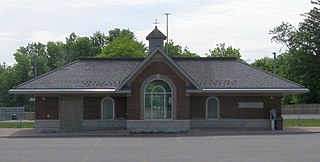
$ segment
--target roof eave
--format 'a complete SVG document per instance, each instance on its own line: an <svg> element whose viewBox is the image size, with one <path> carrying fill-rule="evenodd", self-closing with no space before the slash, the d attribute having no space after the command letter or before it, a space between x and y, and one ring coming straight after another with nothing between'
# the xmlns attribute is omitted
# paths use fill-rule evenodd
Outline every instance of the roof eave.
<svg viewBox="0 0 320 162"><path fill-rule="evenodd" d="M306 88L297 88L293 89L285 88L281 89L281 88L279 89L209 89L195 90L187 89L186 92L189 93L276 93L291 94L306 93L310 91Z"/></svg>
<svg viewBox="0 0 320 162"><path fill-rule="evenodd" d="M14 94L113 94L111 93L118 94L122 94L131 93L131 90L119 90L117 91L113 88L107 88L102 89L100 88L94 88L92 89L11 89L10 88L9 93Z"/></svg>

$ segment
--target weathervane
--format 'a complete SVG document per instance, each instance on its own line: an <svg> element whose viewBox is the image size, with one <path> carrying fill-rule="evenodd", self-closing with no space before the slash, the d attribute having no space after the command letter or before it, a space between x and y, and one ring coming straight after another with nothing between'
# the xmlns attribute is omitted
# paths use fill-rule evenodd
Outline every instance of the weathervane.
<svg viewBox="0 0 320 162"><path fill-rule="evenodd" d="M160 25L160 23L156 18L155 21L153 23L155 26L156 28L159 23Z"/></svg>

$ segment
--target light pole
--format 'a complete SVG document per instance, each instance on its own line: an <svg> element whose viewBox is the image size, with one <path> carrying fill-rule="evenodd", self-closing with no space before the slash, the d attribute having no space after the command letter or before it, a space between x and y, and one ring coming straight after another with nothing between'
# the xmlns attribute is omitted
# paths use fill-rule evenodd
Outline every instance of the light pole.
<svg viewBox="0 0 320 162"><path fill-rule="evenodd" d="M276 75L276 52L271 53L274 55L274 75Z"/></svg>
<svg viewBox="0 0 320 162"><path fill-rule="evenodd" d="M167 46L167 50L166 48L167 51L168 56L169 55L168 46L168 39L169 41L168 32L168 16L172 13L167 12L163 14L166 15L166 30L167 42L166 40Z"/></svg>

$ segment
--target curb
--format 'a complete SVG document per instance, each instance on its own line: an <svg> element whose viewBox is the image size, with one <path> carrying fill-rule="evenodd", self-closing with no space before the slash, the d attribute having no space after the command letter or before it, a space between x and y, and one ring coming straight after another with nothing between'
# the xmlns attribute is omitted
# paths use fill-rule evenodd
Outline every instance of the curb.
<svg viewBox="0 0 320 162"><path fill-rule="evenodd" d="M172 133L164 134L154 133L147 134L149 133L137 133L131 134L133 133L126 132L115 134L109 133L103 134L99 134L99 132L92 134L87 134L79 132L79 134L57 133L38 133L30 135L0 135L0 138L84 138L105 137L117 137L121 138L126 137L133 137L131 138L140 137L194 137L215 136L243 136L248 135L246 136L255 135L279 135L300 134L309 134L320 133L320 131L313 132L311 131L278 131L251 131L247 132L245 131L223 130L220 130L212 132L204 131L195 132L183 133L177 133L179 134Z"/></svg>

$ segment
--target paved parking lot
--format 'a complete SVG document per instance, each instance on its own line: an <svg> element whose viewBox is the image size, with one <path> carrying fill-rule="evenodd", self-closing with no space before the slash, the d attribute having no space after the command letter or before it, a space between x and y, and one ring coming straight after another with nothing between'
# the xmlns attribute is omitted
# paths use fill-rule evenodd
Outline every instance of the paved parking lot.
<svg viewBox="0 0 320 162"><path fill-rule="evenodd" d="M167 162L172 161L177 162L181 161L196 162L227 161L319 161L320 157L320 134L316 133L310 133L308 134L294 134L272 135L256 135L234 136L214 136L192 137L103 137L69 138L65 137L53 138L0 138L0 161L38 162L49 161L67 161L86 162L99 161L124 162L128 161L133 162Z"/></svg>

